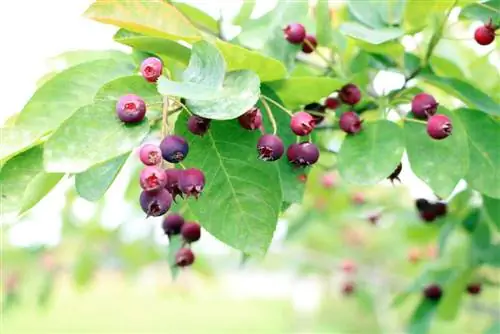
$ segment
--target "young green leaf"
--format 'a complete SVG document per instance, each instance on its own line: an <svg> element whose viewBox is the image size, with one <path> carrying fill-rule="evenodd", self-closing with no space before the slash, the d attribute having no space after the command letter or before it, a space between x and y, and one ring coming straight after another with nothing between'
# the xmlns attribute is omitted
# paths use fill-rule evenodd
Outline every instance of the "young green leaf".
<svg viewBox="0 0 500 334"><path fill-rule="evenodd" d="M341 25L340 31L349 36L356 39L372 44L378 45L395 39L400 37L404 35L404 31L402 29L389 27L373 29L366 27L359 23L355 22L346 22Z"/></svg>
<svg viewBox="0 0 500 334"><path fill-rule="evenodd" d="M199 9L189 5L185 3L173 3L173 6L179 10L184 16L188 18L191 23L195 26L204 31L207 31L215 35L219 34L219 26L218 22L214 18L203 11Z"/></svg>
<svg viewBox="0 0 500 334"><path fill-rule="evenodd" d="M491 198L491 197L484 195L483 196L483 205L486 212L491 221L492 221L498 230L500 230L500 199Z"/></svg>
<svg viewBox="0 0 500 334"><path fill-rule="evenodd" d="M411 318L407 332L410 334L426 334L430 331L431 325L432 320L436 312L438 303L434 301L423 298L421 302L414 312Z"/></svg>
<svg viewBox="0 0 500 334"><path fill-rule="evenodd" d="M159 105L162 101L162 97L158 92L155 85L148 82L141 76L137 75L131 76L124 76L109 82L100 88L94 99L95 102L106 101L115 101L119 100L121 96L128 94L136 94L142 98L148 106L154 104Z"/></svg>
<svg viewBox="0 0 500 334"><path fill-rule="evenodd" d="M316 6L316 37L320 45L325 46L330 46L333 41L333 34L332 36L333 29L331 19L331 15L328 0L319 0Z"/></svg>
<svg viewBox="0 0 500 334"><path fill-rule="evenodd" d="M233 24L237 25L241 25L245 23L248 19L249 20L254 9L256 4L256 0L247 0L245 1L244 1L237 16L233 19Z"/></svg>
<svg viewBox="0 0 500 334"><path fill-rule="evenodd" d="M456 318L458 312L461 305L462 298L467 286L470 282L474 269L472 268L468 268L461 271L459 271L451 278L449 283L444 287L443 296L440 301L437 311L439 318L446 320L452 320Z"/></svg>
<svg viewBox="0 0 500 334"><path fill-rule="evenodd" d="M490 19L493 19L493 23L496 24L500 23L499 16L500 0L490 0L488 1L481 1L481 4L477 3L473 3L466 6L461 9L460 14L460 18L466 18L472 20L481 21L485 23L488 23Z"/></svg>

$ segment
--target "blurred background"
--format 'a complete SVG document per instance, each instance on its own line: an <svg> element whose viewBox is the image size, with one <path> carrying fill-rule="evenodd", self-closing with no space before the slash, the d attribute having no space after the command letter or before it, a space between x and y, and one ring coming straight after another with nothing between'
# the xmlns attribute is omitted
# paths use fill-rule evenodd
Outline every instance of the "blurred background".
<svg viewBox="0 0 500 334"><path fill-rule="evenodd" d="M77 197L72 179L65 179L33 209L16 222L1 224L1 246L2 304L0 327L1 333L401 333L420 298L417 289L402 306L391 307L395 297L409 286L436 259L439 227L426 225L419 220L414 207L414 199L421 197L436 200L435 196L411 171L404 160L400 183L393 185L388 181L374 187L356 188L344 183L335 172L334 161L313 170L307 181L304 204L291 206L280 219L269 254L264 260L242 259L241 254L227 247L205 232L195 247L197 260L193 268L183 271L175 281L171 279L167 258L168 239L161 231L159 219L146 219L137 204L139 188L134 181L139 167L138 160L133 154L105 197L96 204ZM4 92L0 117L1 125L14 113L19 111L34 92L46 73L62 69L78 61L78 50L118 50L129 52L128 47L112 42L116 28L84 19L81 15L91 2L86 0L26 1L0 2L0 19L4 47L1 53ZM499 290L486 288L479 301L468 296L457 320L451 323L434 321L432 333L482 333L499 315ZM186 1L217 19L222 12L226 23L238 13L243 1ZM450 55L456 66L472 66L467 60L472 55L489 58L491 66L499 66L498 54L463 40L460 44L460 55ZM439 259L449 264L461 261L467 230L463 229L449 240L449 258ZM379 72L374 79L374 90L385 91L400 87L404 79L400 74ZM456 209L475 197L458 185L449 206ZM258 17L275 6L277 1L257 1L252 17ZM458 32L469 35L481 22L473 22L468 26L455 25ZM228 23L224 28L226 36L236 36L238 28ZM418 46L419 38L405 41L405 48L410 50ZM344 5L341 1L331 2L333 16ZM484 276L498 277L496 272L483 272Z"/></svg>

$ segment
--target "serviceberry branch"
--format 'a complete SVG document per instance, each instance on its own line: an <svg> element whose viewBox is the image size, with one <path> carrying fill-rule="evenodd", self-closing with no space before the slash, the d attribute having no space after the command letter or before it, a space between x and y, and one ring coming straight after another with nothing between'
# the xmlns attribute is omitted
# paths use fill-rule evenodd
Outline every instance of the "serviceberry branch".
<svg viewBox="0 0 500 334"><path fill-rule="evenodd" d="M264 95L261 95L262 99L263 98L285 112L290 116L293 116L293 113L277 102L270 98Z"/></svg>

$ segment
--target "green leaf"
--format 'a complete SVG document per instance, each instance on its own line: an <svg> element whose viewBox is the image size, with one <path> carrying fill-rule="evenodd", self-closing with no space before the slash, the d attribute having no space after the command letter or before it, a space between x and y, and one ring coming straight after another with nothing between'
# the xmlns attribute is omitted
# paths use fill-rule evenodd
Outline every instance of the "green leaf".
<svg viewBox="0 0 500 334"><path fill-rule="evenodd" d="M376 8L378 11L380 17L385 24L389 26L399 25L401 23L403 16L406 4L406 0L388 0L384 1L376 1Z"/></svg>
<svg viewBox="0 0 500 334"><path fill-rule="evenodd" d="M500 163L500 151L497 144L500 143L500 123L491 117L477 110L467 109L462 109L458 109L456 113L460 118L467 132L469 141L469 159L471 162L469 166L469 170L465 178L469 185L474 189L488 196L495 198L500 199Z"/></svg>
<svg viewBox="0 0 500 334"><path fill-rule="evenodd" d="M387 178L401 161L401 159L404 149L404 138L402 129L395 123L383 120L374 122L364 123L362 131L355 135L348 135L344 140L338 156L338 166L340 174L346 181L357 184L374 184Z"/></svg>
<svg viewBox="0 0 500 334"><path fill-rule="evenodd" d="M125 124L118 119L115 112L116 101L105 101L83 107L62 125L49 139L45 145L44 157L45 169L51 172L57 172L80 173L96 165L107 161L130 151L139 145L149 131L149 125L146 119L138 124Z"/></svg>
<svg viewBox="0 0 500 334"><path fill-rule="evenodd" d="M191 211L198 217L200 222L205 229L217 238L228 245L251 255L263 255L269 246L275 229L282 200L282 195L278 167L276 163L265 162L258 159L255 146L260 134L259 132L243 130L236 121L213 121L210 130L202 137L191 134L187 129L187 115L183 112L176 123L176 133L186 138L190 145L190 151L184 163L187 167L195 167L200 169L205 173L206 183L202 196L198 200L189 199L188 204Z"/></svg>
<svg viewBox="0 0 500 334"><path fill-rule="evenodd" d="M451 320L455 319L459 310L463 296L467 286L470 282L474 270L473 268L469 268L462 271L457 272L448 284L444 288L443 296L440 300L439 305L437 311L439 318L446 320Z"/></svg>
<svg viewBox="0 0 500 334"><path fill-rule="evenodd" d="M500 332L500 321L498 320L494 320L489 328L487 328L483 334L496 334Z"/></svg>
<svg viewBox="0 0 500 334"><path fill-rule="evenodd" d="M431 13L435 10L436 2L432 1L431 2L427 1L424 2L420 0L407 0L404 13L404 18L403 25L406 31L412 33L417 32L423 29L427 26L429 17L430 17L429 13Z"/></svg>
<svg viewBox="0 0 500 334"><path fill-rule="evenodd" d="M217 21L212 17L203 11L199 9L184 3L172 3L183 15L187 17L192 24L201 29L217 35L219 32L219 26Z"/></svg>
<svg viewBox="0 0 500 334"><path fill-rule="evenodd" d="M92 167L86 171L75 176L75 186L77 191L80 196L90 201L97 201L104 195L113 182L130 154L129 152L111 160Z"/></svg>
<svg viewBox="0 0 500 334"><path fill-rule="evenodd" d="M180 269L176 264L176 254L178 250L182 248L183 242L182 238L180 235L177 235L169 237L168 252L167 259L171 272L172 279L175 280L179 274L180 273Z"/></svg>
<svg viewBox="0 0 500 334"><path fill-rule="evenodd" d="M430 186L433 191L439 196L444 198L450 195L460 180L465 177L469 167L469 158L467 134L458 116L439 106L438 113L446 115L451 119L453 127L453 134L444 140L437 140L433 139L427 134L426 125L409 121L405 122L404 128L408 158L413 172L421 179ZM460 154L449 154L454 151Z"/></svg>
<svg viewBox="0 0 500 334"><path fill-rule="evenodd" d="M488 216L500 232L500 199L491 198L491 197L484 195L483 196L483 205Z"/></svg>
<svg viewBox="0 0 500 334"><path fill-rule="evenodd" d="M375 0L347 0L347 6L349 11L358 21L363 23L370 27L375 29L382 28L386 26L381 17L377 8L377 6L380 6L380 3Z"/></svg>
<svg viewBox="0 0 500 334"><path fill-rule="evenodd" d="M481 215L481 210L477 208L472 208L474 209L470 210L468 214L464 217L462 221L462 225L468 232L473 233L475 230L480 221Z"/></svg>
<svg viewBox="0 0 500 334"><path fill-rule="evenodd" d="M41 200L57 185L64 175L59 173L48 173L40 172L34 177L25 189L23 197L19 214L22 214L27 211L33 207Z"/></svg>
<svg viewBox="0 0 500 334"><path fill-rule="evenodd" d="M48 60L48 64L51 70L59 72L63 69L65 69L87 62L98 60L109 59L113 59L118 60L124 62L130 61L130 56L123 52L115 50L73 50L71 51L67 51L51 58Z"/></svg>
<svg viewBox="0 0 500 334"><path fill-rule="evenodd" d="M491 232L487 223L485 220L481 219L477 225L471 237L471 261L474 266L480 265L486 262L490 259L491 239Z"/></svg>
<svg viewBox="0 0 500 334"><path fill-rule="evenodd" d="M79 253L79 255L74 265L73 272L73 276L75 284L80 288L87 286L91 281L98 267L98 261L99 257L97 256L96 252L90 249L83 249L83 251Z"/></svg>
<svg viewBox="0 0 500 334"><path fill-rule="evenodd" d="M183 77L183 82L189 82L198 84L202 84L208 87L218 88L222 86L226 70L224 58L219 50L213 45L205 41L201 41L194 44L192 48L192 52L188 67L184 72Z"/></svg>
<svg viewBox="0 0 500 334"><path fill-rule="evenodd" d="M429 332L431 325L432 320L436 312L438 304L434 301L422 298L421 302L414 312L410 320L410 321L407 333L412 334L425 334Z"/></svg>
<svg viewBox="0 0 500 334"><path fill-rule="evenodd" d="M346 35L359 40L372 44L378 45L398 38L404 35L404 31L399 28L388 28L390 27L382 28L372 29L361 24L356 22L345 22L340 27L340 31Z"/></svg>
<svg viewBox="0 0 500 334"><path fill-rule="evenodd" d="M233 24L236 25L241 25L245 23L249 20L254 9L255 8L256 0L248 0L244 1L237 16L233 19Z"/></svg>
<svg viewBox="0 0 500 334"><path fill-rule="evenodd" d="M131 2L123 2L112 0L97 0L88 8L84 15L89 18L102 23L115 25L132 31L158 37L162 37L170 39L184 39L188 41L193 41L201 39L200 34L194 26L173 6L161 0L139 0Z"/></svg>
<svg viewBox="0 0 500 334"><path fill-rule="evenodd" d="M18 153L22 152L37 144L37 139L39 138L39 134L35 131L16 127L7 127L3 128L0 128L1 143L0 148L0 161L3 161Z"/></svg>
<svg viewBox="0 0 500 334"><path fill-rule="evenodd" d="M320 45L325 46L330 46L333 42L333 33L332 35L333 29L331 19L330 9L329 7L328 0L318 0L316 7L316 37Z"/></svg>
<svg viewBox="0 0 500 334"><path fill-rule="evenodd" d="M155 85L146 81L142 76L136 75L131 76L125 76L106 83L96 94L94 100L95 102L108 101L117 101L122 96L128 94L135 94L141 97L145 101L147 105L162 103L162 96L159 94Z"/></svg>
<svg viewBox="0 0 500 334"><path fill-rule="evenodd" d="M488 23L490 19L496 19L492 22L499 24L499 16L500 0L492 0L488 1L481 1L481 4L475 3L466 6L461 10L459 18L464 18L481 21L484 23Z"/></svg>

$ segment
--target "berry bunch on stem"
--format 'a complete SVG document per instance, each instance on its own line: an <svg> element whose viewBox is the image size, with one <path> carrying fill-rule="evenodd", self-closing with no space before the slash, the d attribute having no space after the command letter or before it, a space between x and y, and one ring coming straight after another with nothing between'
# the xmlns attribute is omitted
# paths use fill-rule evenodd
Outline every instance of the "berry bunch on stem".
<svg viewBox="0 0 500 334"><path fill-rule="evenodd" d="M170 242L174 236L180 235L183 241L183 246L175 253L175 265L179 267L186 267L192 265L195 260L195 256L191 248L191 244L199 240L201 236L201 228L199 224L195 222L186 222L184 218L178 214L174 213L165 217L162 224L162 228L164 232L169 238Z"/></svg>

